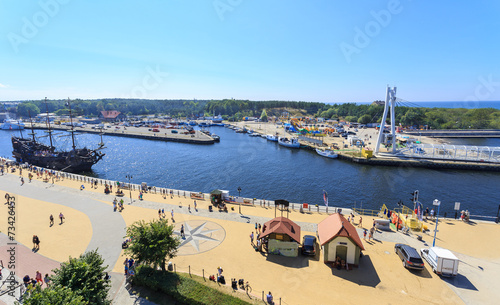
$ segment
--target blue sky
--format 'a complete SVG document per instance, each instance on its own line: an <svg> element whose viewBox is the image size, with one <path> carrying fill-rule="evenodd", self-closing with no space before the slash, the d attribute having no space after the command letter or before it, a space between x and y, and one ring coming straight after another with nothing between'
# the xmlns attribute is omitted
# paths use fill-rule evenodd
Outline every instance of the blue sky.
<svg viewBox="0 0 500 305"><path fill-rule="evenodd" d="M289 100L319 102L368 102L385 98L385 86L398 86L398 97L408 101L437 101L500 100L500 64L499 55L500 2L496 1L303 1L217 0L98 1L54 0L30 1L0 0L0 100L79 98L137 97L155 99L214 99L231 98L257 100Z"/></svg>

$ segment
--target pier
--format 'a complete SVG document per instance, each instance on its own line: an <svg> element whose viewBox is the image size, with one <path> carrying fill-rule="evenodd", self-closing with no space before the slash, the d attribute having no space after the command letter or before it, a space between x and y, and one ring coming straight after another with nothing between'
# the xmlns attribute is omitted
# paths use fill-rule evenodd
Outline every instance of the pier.
<svg viewBox="0 0 500 305"><path fill-rule="evenodd" d="M185 134L186 130L184 129L159 129L159 132L150 131L145 127L130 127L125 129L121 125L118 130L114 125L112 128L94 129L87 127L75 127L74 129L76 132L100 134L111 136L127 137L161 141L166 141L187 143L196 144L214 144L216 140L198 130L194 130L195 134ZM71 126L65 126L58 125L54 126L51 126L51 129L56 130L68 131L71 130ZM32 129L46 130L48 128L42 124L34 124ZM175 133L171 131L176 131Z"/></svg>

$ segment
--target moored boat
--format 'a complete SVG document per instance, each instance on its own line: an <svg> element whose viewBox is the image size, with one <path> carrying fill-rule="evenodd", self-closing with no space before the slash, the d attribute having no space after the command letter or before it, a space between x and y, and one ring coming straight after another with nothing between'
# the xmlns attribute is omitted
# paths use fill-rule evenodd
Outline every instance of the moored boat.
<svg viewBox="0 0 500 305"><path fill-rule="evenodd" d="M278 141L278 136L276 135L266 135L267 140L273 141L276 142Z"/></svg>
<svg viewBox="0 0 500 305"><path fill-rule="evenodd" d="M6 119L0 127L0 129L5 130L23 130L25 127L24 123L20 120L18 121L11 119Z"/></svg>
<svg viewBox="0 0 500 305"><path fill-rule="evenodd" d="M90 171L92 166L101 160L105 154L100 151L105 148L101 136L101 141L96 149L82 148L77 148L75 142L74 131L72 119L70 102L68 102L71 124L70 134L72 139L72 149L67 151L59 151L53 144L52 135L52 131L50 127L50 122L47 114L48 136L50 141L50 145L42 144L35 137L33 129L31 134L33 138L12 137L13 155L17 162L29 164L46 168L70 172L75 172Z"/></svg>
<svg viewBox="0 0 500 305"><path fill-rule="evenodd" d="M278 143L283 146L291 148L300 148L300 144L297 138L293 138L289 139L285 137L279 137L278 139Z"/></svg>
<svg viewBox="0 0 500 305"><path fill-rule="evenodd" d="M320 155L329 158L338 158L338 154L334 151L330 149L326 148L325 149L317 148L316 147L316 152Z"/></svg>

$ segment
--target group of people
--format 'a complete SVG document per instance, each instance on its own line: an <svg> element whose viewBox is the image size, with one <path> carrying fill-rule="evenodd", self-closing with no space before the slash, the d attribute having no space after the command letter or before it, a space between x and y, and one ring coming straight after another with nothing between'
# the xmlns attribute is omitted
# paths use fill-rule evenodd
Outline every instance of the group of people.
<svg viewBox="0 0 500 305"><path fill-rule="evenodd" d="M255 223L255 232L256 236L254 235L254 231L251 232L250 237L251 244L253 247L255 251L259 251L262 252L264 245L261 240L260 237L262 227L261 224L257 223ZM254 243L254 236L256 241Z"/></svg>
<svg viewBox="0 0 500 305"><path fill-rule="evenodd" d="M114 210L116 213L117 209L120 213L124 208L124 200L122 199L120 199L119 203L118 201L116 197L113 202L113 212Z"/></svg>
<svg viewBox="0 0 500 305"><path fill-rule="evenodd" d="M50 281L51 281L48 275L49 274L45 274L45 277L42 278L42 274L38 271L36 271L36 273L35 278L31 278L29 275L25 275L23 278L23 282L25 287L27 288L29 285L36 286L34 285L38 285L42 286L45 281L46 286L49 287L50 285Z"/></svg>
<svg viewBox="0 0 500 305"><path fill-rule="evenodd" d="M468 222L469 222L470 212L467 210L462 210L461 213L460 219L463 221Z"/></svg>
<svg viewBox="0 0 500 305"><path fill-rule="evenodd" d="M133 259L134 258L126 258L124 262L124 275L127 276L134 276L135 274L135 263Z"/></svg>
<svg viewBox="0 0 500 305"><path fill-rule="evenodd" d="M369 231L365 228L363 232L363 236L365 241L366 239L367 233L369 237L368 236L368 241L369 241L374 238L374 234L376 229L375 228L375 221L374 219L373 225L370 229Z"/></svg>

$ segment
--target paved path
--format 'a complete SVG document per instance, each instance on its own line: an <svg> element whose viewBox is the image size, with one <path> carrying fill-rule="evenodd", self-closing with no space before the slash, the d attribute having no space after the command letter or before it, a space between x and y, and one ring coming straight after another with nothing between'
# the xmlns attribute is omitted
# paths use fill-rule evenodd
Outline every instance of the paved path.
<svg viewBox="0 0 500 305"><path fill-rule="evenodd" d="M1 176L2 188L12 193L18 194L30 198L54 203L69 207L82 212L88 216L92 226L93 232L91 240L86 250L87 251L98 249L104 260L105 265L108 265L108 270L112 270L120 255L121 251L121 243L125 236L126 226L125 222L119 213L114 213L109 205L94 199L92 196L82 196L79 190L60 186L56 184L47 184L34 179L32 183L26 183L21 187L19 183L18 177L14 175ZM65 221L71 221L70 218Z"/></svg>

